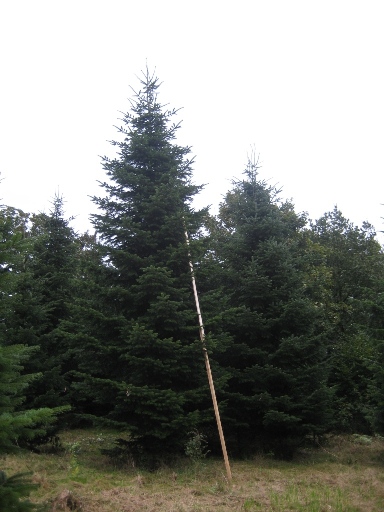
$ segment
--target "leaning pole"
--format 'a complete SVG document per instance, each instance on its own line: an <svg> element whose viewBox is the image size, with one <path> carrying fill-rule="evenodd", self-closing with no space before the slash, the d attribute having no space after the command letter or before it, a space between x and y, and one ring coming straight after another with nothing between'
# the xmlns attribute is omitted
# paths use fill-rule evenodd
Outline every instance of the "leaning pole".
<svg viewBox="0 0 384 512"><path fill-rule="evenodd" d="M224 435L221 423L220 415L216 397L215 389L207 349L206 349L204 328L200 308L193 265L189 247L189 239L187 231L185 229L185 236L188 249L189 265L191 273L192 283L196 306L199 324L200 339L202 343L205 363L214 409L221 444L227 475L228 481L232 480L231 470L227 453Z"/></svg>

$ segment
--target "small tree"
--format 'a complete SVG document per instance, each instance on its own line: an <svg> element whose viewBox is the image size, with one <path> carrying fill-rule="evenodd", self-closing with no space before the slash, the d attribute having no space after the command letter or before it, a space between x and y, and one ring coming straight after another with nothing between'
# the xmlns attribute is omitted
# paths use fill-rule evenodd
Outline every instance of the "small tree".
<svg viewBox="0 0 384 512"><path fill-rule="evenodd" d="M31 350L27 347L21 345L5 346L0 341L0 451L4 452L14 450L16 444L27 441L44 434L49 426L55 421L58 414L63 411L63 408L47 409L49 408L35 409L30 409L18 412L18 410L25 399L25 393L28 386L32 380L39 378L39 375L21 375L23 368L23 363L30 357Z"/></svg>

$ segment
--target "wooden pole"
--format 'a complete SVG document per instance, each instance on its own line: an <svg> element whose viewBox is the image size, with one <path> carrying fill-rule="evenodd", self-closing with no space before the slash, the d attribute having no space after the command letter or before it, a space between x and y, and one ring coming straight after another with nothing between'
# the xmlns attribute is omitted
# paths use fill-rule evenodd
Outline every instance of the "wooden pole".
<svg viewBox="0 0 384 512"><path fill-rule="evenodd" d="M220 415L216 397L215 389L208 354L205 343L205 335L197 290L196 286L196 282L194 274L194 270L189 249L189 239L187 231L185 229L185 235L188 248L189 263L196 306L198 316L200 339L202 343L205 363L214 409L221 444L227 475L228 481L232 480L231 470L227 453L224 435L221 423Z"/></svg>

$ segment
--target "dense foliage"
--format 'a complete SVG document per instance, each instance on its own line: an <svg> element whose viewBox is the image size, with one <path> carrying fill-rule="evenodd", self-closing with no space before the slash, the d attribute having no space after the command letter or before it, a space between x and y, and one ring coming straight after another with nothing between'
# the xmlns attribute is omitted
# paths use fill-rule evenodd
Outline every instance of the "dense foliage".
<svg viewBox="0 0 384 512"><path fill-rule="evenodd" d="M71 411L62 417L57 426L102 423L127 429L136 443L135 453L181 453L192 432L202 433L212 451L219 447L199 336L189 265L190 257L194 264L205 325L206 337L229 453L245 455L252 450L264 450L289 458L300 444L331 431L373 433L384 431L384 254L371 225L354 226L336 208L313 222L295 211L293 203L280 200L280 191L259 178L257 162L249 161L243 175L226 194L215 217L193 208L193 200L202 188L193 184L193 163L189 147L178 146L176 136L179 125L172 122L177 111L165 108L158 100L159 81L146 70L118 131L119 140L111 142L117 156L102 159L108 180L100 184L103 195L93 198L99 212L92 217L95 233L75 234L64 217L63 198L55 197L50 214L28 215L14 208L1 208L0 296L0 434L3 449L11 449L15 439L38 438L43 424L50 424L55 406L71 406ZM186 231L191 239L190 256L186 243Z"/></svg>
<svg viewBox="0 0 384 512"><path fill-rule="evenodd" d="M215 255L222 268L222 293L227 299L221 326L232 335L232 342L220 356L220 364L227 368L230 377L225 395L228 415L232 424L231 432L236 435L237 443L244 453L254 444L288 456L306 435L320 435L329 428L331 411L331 391L327 385L328 372L322 311L312 302L305 285L305 259L307 247L302 231L305 225L305 218L296 214L291 203L279 203L277 190L258 180L257 164L249 161L243 181L235 182L233 189L226 196L211 230Z"/></svg>
<svg viewBox="0 0 384 512"><path fill-rule="evenodd" d="M19 445L30 443L39 438L46 436L47 432L55 422L59 413L66 409L61 407L47 408L32 408L29 404L25 404L27 397L28 387L43 377L41 373L25 373L24 368L37 350L37 347L29 347L24 344L12 344L10 338L10 327L18 299L17 290L22 277L25 258L25 252L31 247L25 241L26 216L19 211L12 208L2 207L0 213L0 313L1 320L0 327L0 455L17 449ZM36 487L25 474L13 475L9 477L0 470L0 510L21 511L37 510L38 507L29 501L28 497L31 491Z"/></svg>
<svg viewBox="0 0 384 512"><path fill-rule="evenodd" d="M81 301L75 304L77 321L66 324L78 362L74 385L81 397L83 418L93 416L128 425L133 435L145 448L180 449L186 434L198 424L203 413L207 394L200 349L196 342L198 331L196 325L185 238L186 228L192 238L197 240L205 211L197 212L191 206L191 200L200 188L191 183L192 161L188 158L189 148L178 146L174 141L178 126L170 123L176 111L166 111L157 100L158 80L146 73L141 83L142 88L132 102L132 112L124 116L120 133L124 140L111 143L117 147L118 153L115 159L104 158L103 162L109 181L101 185L107 196L93 198L101 213L92 217L100 244L98 248L103 258L91 269L88 265L89 278L80 289ZM89 286L97 288L97 301L89 292ZM78 332L78 323L82 323L80 338ZM101 264L103 269L102 275L98 268Z"/></svg>

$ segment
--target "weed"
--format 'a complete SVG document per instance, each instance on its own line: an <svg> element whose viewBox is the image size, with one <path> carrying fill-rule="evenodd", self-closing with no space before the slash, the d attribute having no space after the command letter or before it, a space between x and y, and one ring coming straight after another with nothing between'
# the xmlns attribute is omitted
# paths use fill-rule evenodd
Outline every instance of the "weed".
<svg viewBox="0 0 384 512"><path fill-rule="evenodd" d="M221 494L226 493L228 489L226 483L222 481L216 481L212 487L210 488L210 492L213 494Z"/></svg>
<svg viewBox="0 0 384 512"><path fill-rule="evenodd" d="M253 498L249 498L244 501L243 506L244 511L248 512L256 510L260 510L260 507L258 502L256 502Z"/></svg>
<svg viewBox="0 0 384 512"><path fill-rule="evenodd" d="M207 448L208 444L206 436L197 430L194 430L189 433L189 438L185 446L185 452L188 457L194 462L200 461L206 457L209 452Z"/></svg>
<svg viewBox="0 0 384 512"><path fill-rule="evenodd" d="M86 479L80 475L80 466L78 457L81 452L81 445L78 441L72 443L68 445L66 450L69 455L69 475L71 479L79 482L86 483Z"/></svg>
<svg viewBox="0 0 384 512"><path fill-rule="evenodd" d="M354 442L357 444L366 445L370 445L372 442L372 437L365 435L354 434L353 437Z"/></svg>

